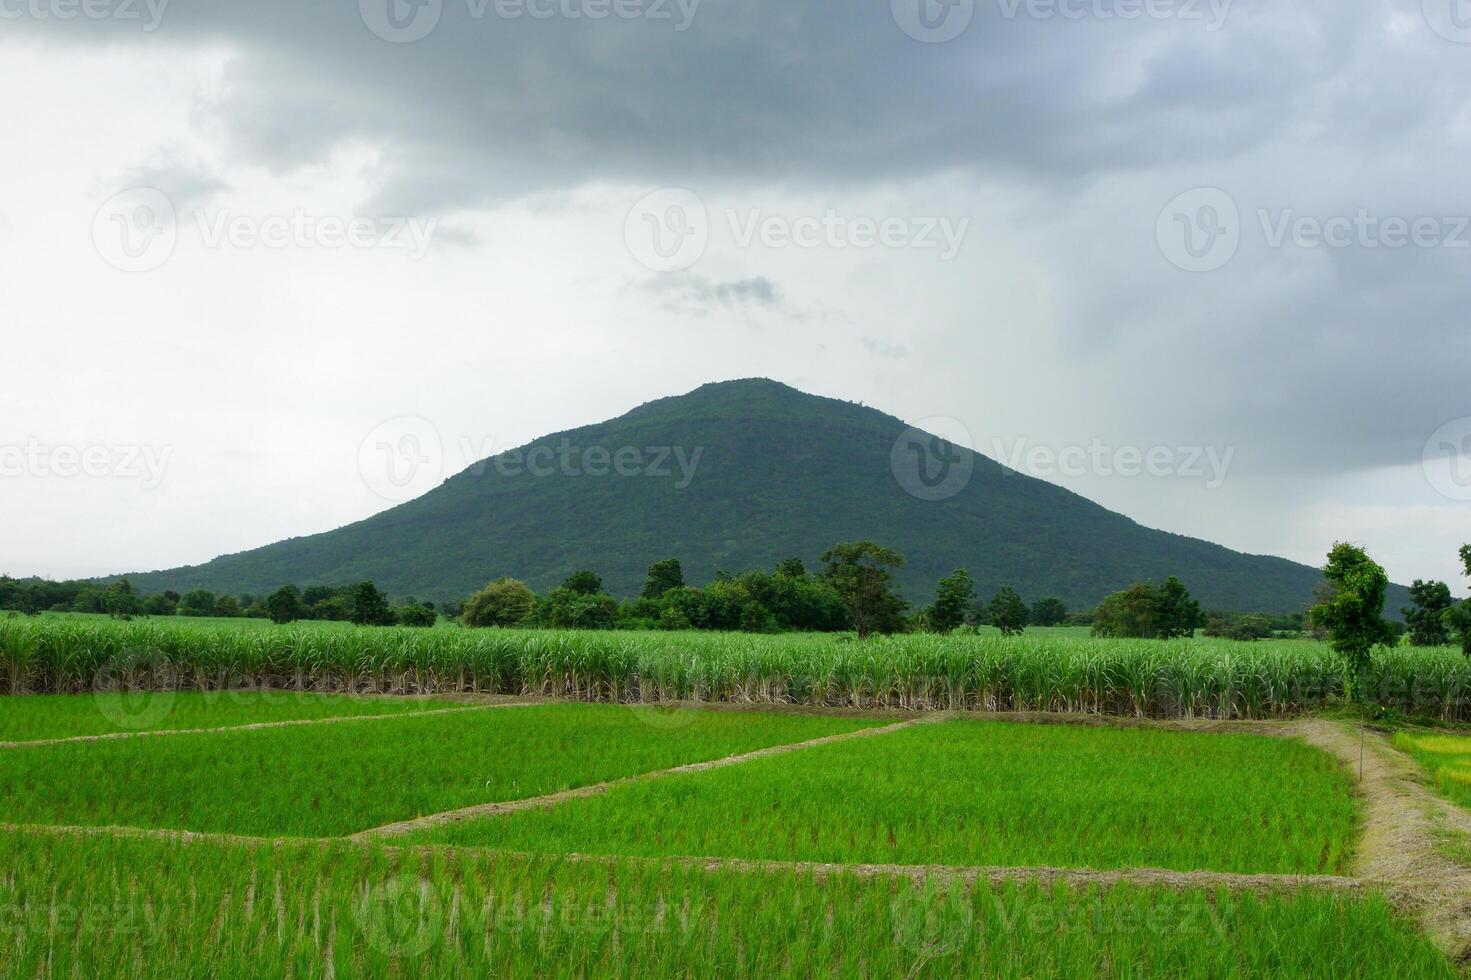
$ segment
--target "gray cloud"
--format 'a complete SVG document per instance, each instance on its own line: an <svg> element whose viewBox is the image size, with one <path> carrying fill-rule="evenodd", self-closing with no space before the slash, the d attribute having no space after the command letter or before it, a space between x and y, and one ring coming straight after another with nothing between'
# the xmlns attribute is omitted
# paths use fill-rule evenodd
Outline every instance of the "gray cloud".
<svg viewBox="0 0 1471 980"><path fill-rule="evenodd" d="M645 281L641 288L648 292L665 299L666 309L691 308L700 314L714 307L729 309L749 306L772 308L780 303L779 290L771 280L760 276L742 280L718 281L691 273L679 273L657 276Z"/></svg>

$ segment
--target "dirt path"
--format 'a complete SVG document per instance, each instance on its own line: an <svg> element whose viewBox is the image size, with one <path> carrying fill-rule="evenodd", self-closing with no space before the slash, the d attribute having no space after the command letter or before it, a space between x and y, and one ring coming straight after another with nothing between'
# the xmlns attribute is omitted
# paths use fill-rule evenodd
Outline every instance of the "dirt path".
<svg viewBox="0 0 1471 980"><path fill-rule="evenodd" d="M356 840L396 836L474 818L552 806L569 801L603 794L616 787L671 776L732 766L760 759L861 738L881 736L919 725L938 723L952 718L951 713L936 713L884 726L864 729L793 743L772 746L739 755L683 765L667 769L643 773L551 794L519 800L481 804L395 823L357 833L350 838Z"/></svg>
<svg viewBox="0 0 1471 980"><path fill-rule="evenodd" d="M160 737L246 731L364 721L379 721L406 718L419 718L501 708L535 706L529 703L508 701L498 703L435 709L419 712L401 712L375 715L349 715L310 719L298 719L206 728L119 732L38 740L0 742L0 750L5 750L152 737Z"/></svg>
<svg viewBox="0 0 1471 980"><path fill-rule="evenodd" d="M1427 784L1425 770L1411 758L1393 747L1385 736L1369 730L1362 739L1363 835L1352 867L1355 876L1383 888L1403 910L1412 915L1458 965L1465 966L1471 957L1471 866L1464 862L1471 861L1471 813L1436 794ZM1294 735L1335 756L1357 779L1360 769L1360 733L1354 725L1321 720L1288 723Z"/></svg>

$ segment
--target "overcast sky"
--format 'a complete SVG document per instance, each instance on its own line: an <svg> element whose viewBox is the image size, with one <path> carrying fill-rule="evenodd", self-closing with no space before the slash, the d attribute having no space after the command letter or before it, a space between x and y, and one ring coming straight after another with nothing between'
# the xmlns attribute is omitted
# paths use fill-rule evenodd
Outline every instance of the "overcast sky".
<svg viewBox="0 0 1471 980"><path fill-rule="evenodd" d="M1464 174L1471 134L1471 5L1461 0L870 0L251 0L0 0L0 324L6 368L0 392L0 572L66 576L169 567L357 521L395 502L363 446L408 432L438 441L434 466L448 474L479 457L715 380L759 375L965 433L976 450L1074 489L1145 524L1316 564L1336 538L1363 542L1398 581L1442 577L1464 594L1454 552L1471 537L1471 193Z"/></svg>

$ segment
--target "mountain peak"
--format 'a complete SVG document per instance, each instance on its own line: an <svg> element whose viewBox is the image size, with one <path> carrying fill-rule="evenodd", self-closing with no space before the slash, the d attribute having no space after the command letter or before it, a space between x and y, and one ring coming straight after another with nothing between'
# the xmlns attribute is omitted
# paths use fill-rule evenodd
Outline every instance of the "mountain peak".
<svg viewBox="0 0 1471 980"><path fill-rule="evenodd" d="M1029 599L1055 595L1073 606L1089 605L1135 581L1179 575L1210 609L1290 612L1309 602L1320 573L1279 558L1242 555L1210 543L1148 528L1055 485L1009 472L982 456L962 455L964 477L940 495L915 485L912 458L894 450L905 423L871 407L806 393L768 377L708 383L681 395L651 401L615 419L533 440L540 464L486 465L473 466L423 496L347 527L217 559L202 566L134 576L134 584L149 591L203 587L231 592L267 592L285 583L338 585L370 578L393 594L443 599L463 596L493 579L512 575L543 591L582 567L595 570L615 596L637 595L651 562L679 557L691 582L707 582L720 570L768 569L794 555L812 564L834 543L868 538L893 547L908 558L898 579L913 602L929 601L938 578L964 566L984 596L1011 585Z"/></svg>

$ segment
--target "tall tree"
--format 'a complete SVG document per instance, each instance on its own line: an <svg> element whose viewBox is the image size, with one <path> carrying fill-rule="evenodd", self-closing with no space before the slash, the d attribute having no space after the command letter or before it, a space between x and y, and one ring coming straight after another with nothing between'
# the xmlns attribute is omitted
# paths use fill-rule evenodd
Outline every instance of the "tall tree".
<svg viewBox="0 0 1471 980"><path fill-rule="evenodd" d="M656 562L649 567L645 584L640 597L647 599L658 599L671 589L684 587L685 582L681 564L678 559L670 558Z"/></svg>
<svg viewBox="0 0 1471 980"><path fill-rule="evenodd" d="M509 627L517 625L526 620L535 606L536 598L530 588L516 579L504 578L489 583L466 602L461 613L462 624L471 627Z"/></svg>
<svg viewBox="0 0 1471 980"><path fill-rule="evenodd" d="M875 632L895 632L902 626L902 614L907 604L892 592L893 570L902 566L905 560L897 551L881 546L870 540L837 544L820 557L825 566L823 575L833 586L849 611L854 629L861 639Z"/></svg>
<svg viewBox="0 0 1471 980"><path fill-rule="evenodd" d="M380 591L372 581L365 581L357 584L352 588L350 599L351 611L350 620L357 625L393 625L394 616L388 602L387 596Z"/></svg>
<svg viewBox="0 0 1471 980"><path fill-rule="evenodd" d="M1454 606L1449 586L1443 582L1416 579L1409 589L1413 605L1401 610L1408 628L1410 642L1416 646L1437 646L1449 643L1450 632L1446 614Z"/></svg>
<svg viewBox="0 0 1471 980"><path fill-rule="evenodd" d="M776 575L792 578L805 578L807 574L806 566L800 557L792 557L780 561L776 567Z"/></svg>
<svg viewBox="0 0 1471 980"><path fill-rule="evenodd" d="M1163 640L1192 635L1202 621L1200 603L1193 600L1184 584L1176 576L1171 576L1159 588L1156 594L1153 618L1154 635Z"/></svg>
<svg viewBox="0 0 1471 980"><path fill-rule="evenodd" d="M1332 646L1346 659L1356 679L1368 665L1373 648L1377 645L1393 643L1394 633L1382 614L1389 582L1386 571L1368 556L1364 549L1348 543L1336 543L1331 551L1324 571L1326 586L1318 603L1309 612L1312 622L1328 630ZM1362 692L1355 686L1355 697L1362 698Z"/></svg>
<svg viewBox="0 0 1471 980"><path fill-rule="evenodd" d="M1465 655L1471 658L1471 598L1467 598L1445 613L1445 622L1457 635ZM1471 577L1471 543L1460 548L1460 556L1463 562L1466 576Z"/></svg>
<svg viewBox="0 0 1471 980"><path fill-rule="evenodd" d="M1029 614L1028 608L1018 593L1010 585L1002 588L990 602L988 606L988 615L991 625L998 629L1005 635L1009 636L1022 634L1028 624Z"/></svg>
<svg viewBox="0 0 1471 980"><path fill-rule="evenodd" d="M1038 600L1032 607L1030 618L1031 625L1045 627L1061 624L1066 619L1068 612L1066 605L1059 599L1052 596Z"/></svg>
<svg viewBox="0 0 1471 980"><path fill-rule="evenodd" d="M286 624L300 619L304 612L301 591L294 585L287 584L281 587L270 594L265 601L266 610L272 622L278 624Z"/></svg>
<svg viewBox="0 0 1471 980"><path fill-rule="evenodd" d="M937 632L947 633L964 623L966 611L975 596L975 583L966 569L960 568L938 582L936 601L929 611L929 626Z"/></svg>
<svg viewBox="0 0 1471 980"><path fill-rule="evenodd" d="M104 597L104 605L107 612L114 619L130 619L140 611L140 601L131 584L125 577L109 584Z"/></svg>
<svg viewBox="0 0 1471 980"><path fill-rule="evenodd" d="M561 587L579 595L597 595L603 592L603 585L600 576L590 570L580 570L575 572L564 581Z"/></svg>

